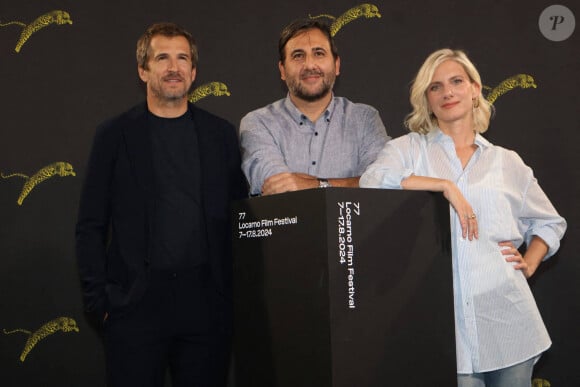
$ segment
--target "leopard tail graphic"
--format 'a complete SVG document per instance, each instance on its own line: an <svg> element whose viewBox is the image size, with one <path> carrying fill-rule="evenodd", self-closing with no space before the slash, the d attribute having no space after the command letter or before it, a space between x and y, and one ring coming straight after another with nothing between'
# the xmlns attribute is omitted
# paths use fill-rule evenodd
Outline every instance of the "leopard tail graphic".
<svg viewBox="0 0 580 387"><path fill-rule="evenodd" d="M0 23L0 27L4 27L12 25L17 25L22 27L26 27L26 23L25 23L18 21L9 21L11 22L4 23Z"/></svg>
<svg viewBox="0 0 580 387"><path fill-rule="evenodd" d="M313 16L309 14L309 18L312 19L326 18L332 20L336 20L336 17L332 16L334 15L326 14L322 14L315 16Z"/></svg>
<svg viewBox="0 0 580 387"><path fill-rule="evenodd" d="M9 175L5 175L2 173L0 173L0 176L5 179L11 178L14 177L20 177L25 179L29 179L29 176L21 173L14 173Z"/></svg>

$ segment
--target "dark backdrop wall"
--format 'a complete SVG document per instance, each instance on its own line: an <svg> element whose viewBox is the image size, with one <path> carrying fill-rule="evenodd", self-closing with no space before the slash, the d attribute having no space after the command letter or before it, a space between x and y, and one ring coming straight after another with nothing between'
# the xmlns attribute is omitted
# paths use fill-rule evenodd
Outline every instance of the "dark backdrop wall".
<svg viewBox="0 0 580 387"><path fill-rule="evenodd" d="M554 2L537 0L523 2L491 0L373 1L381 17L357 18L345 24L340 16L362 3L349 0L308 2L304 0L281 2L260 0L236 1L137 1L3 0L0 6L0 172L0 327L0 384L4 386L104 386L103 352L98 337L83 317L74 253L74 225L84 167L96 124L143 100L144 95L138 81L134 56L136 40L148 25L157 21L174 21L190 29L199 42L200 58L196 87L221 82L230 94L201 96L198 105L238 124L244 113L283 97L285 92L277 71L277 39L280 29L293 18L325 14L335 16L339 29L335 37L342 57L341 75L335 88L336 94L377 107L391 136L406 134L402 121L409 111L408 88L416 70L431 51L446 46L465 49L477 65L489 90L504 85L494 102L497 111L486 137L495 143L516 150L531 167L553 203L570 224L559 254L541 266L531 285L554 343L537 367L536 377L554 386L580 386L580 371L576 365L580 348L580 286L579 191L580 168L579 141L580 38L578 29L563 41L549 40L539 29L540 14ZM575 0L558 1L578 17L580 6ZM571 27L570 14L563 20L554 15L557 31Z"/></svg>

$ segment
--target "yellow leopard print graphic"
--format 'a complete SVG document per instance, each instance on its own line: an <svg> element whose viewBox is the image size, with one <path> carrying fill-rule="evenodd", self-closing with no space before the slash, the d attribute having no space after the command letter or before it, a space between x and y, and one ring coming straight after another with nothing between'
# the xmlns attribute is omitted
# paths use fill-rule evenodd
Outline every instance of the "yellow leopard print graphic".
<svg viewBox="0 0 580 387"><path fill-rule="evenodd" d="M204 84L194 89L192 93L188 96L188 100L193 103L194 103L210 95L219 96L230 96L231 94L228 89L227 85L221 82L209 82L211 83Z"/></svg>
<svg viewBox="0 0 580 387"><path fill-rule="evenodd" d="M24 362L27 356L38 343L45 338L59 331L65 332L79 332L79 329L75 320L68 317L59 317L43 325L33 333L27 330L21 329L17 329L10 331L3 329L4 334L8 335L15 333L24 333L29 335L22 352L20 356L20 361Z"/></svg>
<svg viewBox="0 0 580 387"><path fill-rule="evenodd" d="M492 104L501 96L513 89L517 87L524 88L537 88L534 78L530 75L526 74L517 74L503 81L497 86L493 88L487 86L483 86L483 89L488 91L487 95L485 96L486 100Z"/></svg>
<svg viewBox="0 0 580 387"><path fill-rule="evenodd" d="M41 169L31 177L21 173L15 173L8 175L0 174L1 177L5 179L13 177L19 177L27 179L17 200L17 204L21 205L29 193L40 183L54 176L76 176L76 175L71 164L66 162L55 162Z"/></svg>
<svg viewBox="0 0 580 387"><path fill-rule="evenodd" d="M310 19L322 18L326 18L334 20L330 27L331 35L334 37L339 30L344 26L352 21L362 17L369 18L381 18L381 15L379 11L377 6L369 3L365 3L354 7L348 10L337 18L331 15L325 14L314 16L309 15Z"/></svg>
<svg viewBox="0 0 580 387"><path fill-rule="evenodd" d="M547 380L539 378L534 378L532 381L532 387L551 387L551 383Z"/></svg>
<svg viewBox="0 0 580 387"><path fill-rule="evenodd" d="M15 48L15 52L19 53L22 47L35 32L52 24L62 25L67 24L71 24L73 23L68 12L60 10L53 10L36 18L35 20L27 25L23 22L15 21L8 22L4 24L0 23L0 27L3 27L11 25L18 25L24 28L23 29Z"/></svg>

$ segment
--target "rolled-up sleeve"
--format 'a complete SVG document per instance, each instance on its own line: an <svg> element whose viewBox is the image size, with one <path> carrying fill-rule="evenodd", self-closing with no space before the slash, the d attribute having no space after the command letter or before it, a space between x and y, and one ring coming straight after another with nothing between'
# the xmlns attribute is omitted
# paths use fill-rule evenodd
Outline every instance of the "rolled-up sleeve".
<svg viewBox="0 0 580 387"><path fill-rule="evenodd" d="M411 155L413 151L413 147L410 134L390 141L386 143L376 159L361 176L359 185L363 188L375 188L402 189L401 182L408 177L414 174L413 163Z"/></svg>
<svg viewBox="0 0 580 387"><path fill-rule="evenodd" d="M531 170L529 170L529 181L524 194L524 198L519 219L519 226L524 230L525 242L528 246L533 236L538 236L547 244L549 248L544 260L556 253L559 248L561 240L567 228L567 224L564 218L560 216L544 192L539 185Z"/></svg>

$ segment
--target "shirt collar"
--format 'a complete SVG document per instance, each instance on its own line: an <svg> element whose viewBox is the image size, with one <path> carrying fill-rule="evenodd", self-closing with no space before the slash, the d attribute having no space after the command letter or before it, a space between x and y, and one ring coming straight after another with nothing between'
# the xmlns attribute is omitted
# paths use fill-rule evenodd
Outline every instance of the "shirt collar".
<svg viewBox="0 0 580 387"><path fill-rule="evenodd" d="M292 118L297 124L301 124L308 120L308 119L294 104L290 98L289 93L288 93L283 103L283 105L286 110ZM335 98L333 93L331 100L325 111L321 117L328 121L330 118L335 107Z"/></svg>
<svg viewBox="0 0 580 387"><path fill-rule="evenodd" d="M429 131L426 135L429 143L430 142L439 142L444 141L449 137L445 135L444 135L441 130L437 127L436 127Z"/></svg>
<svg viewBox="0 0 580 387"><path fill-rule="evenodd" d="M427 133L428 142L438 142L453 141L450 137L446 135L437 127ZM476 134L474 141L475 145L483 149L492 145L490 142L479 133Z"/></svg>
<svg viewBox="0 0 580 387"><path fill-rule="evenodd" d="M491 146L492 144L485 138L479 133L476 133L475 139L474 143L477 145L481 148L485 148Z"/></svg>

